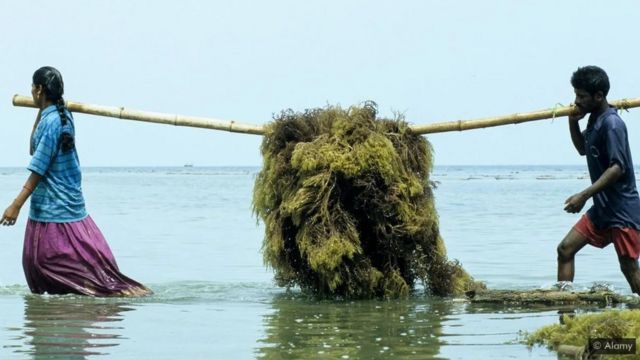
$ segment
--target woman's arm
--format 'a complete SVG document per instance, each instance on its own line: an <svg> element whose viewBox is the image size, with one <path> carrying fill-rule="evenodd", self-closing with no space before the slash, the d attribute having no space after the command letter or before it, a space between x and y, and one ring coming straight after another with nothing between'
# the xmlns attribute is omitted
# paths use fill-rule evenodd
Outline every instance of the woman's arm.
<svg viewBox="0 0 640 360"><path fill-rule="evenodd" d="M12 203L5 211L0 220L0 225L9 226L14 225L18 217L20 211L22 207L42 178L42 176L34 172L32 172L22 189L16 198Z"/></svg>

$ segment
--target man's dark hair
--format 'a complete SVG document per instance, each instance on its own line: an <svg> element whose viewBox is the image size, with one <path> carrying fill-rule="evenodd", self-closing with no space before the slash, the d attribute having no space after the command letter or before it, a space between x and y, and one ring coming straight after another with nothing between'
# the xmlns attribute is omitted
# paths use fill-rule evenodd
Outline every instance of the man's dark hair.
<svg viewBox="0 0 640 360"><path fill-rule="evenodd" d="M610 86L608 77L605 71L599 67L595 66L585 66L577 69L573 74L571 78L571 83L574 88L584 90L593 96L596 92L601 91L605 97L607 96Z"/></svg>

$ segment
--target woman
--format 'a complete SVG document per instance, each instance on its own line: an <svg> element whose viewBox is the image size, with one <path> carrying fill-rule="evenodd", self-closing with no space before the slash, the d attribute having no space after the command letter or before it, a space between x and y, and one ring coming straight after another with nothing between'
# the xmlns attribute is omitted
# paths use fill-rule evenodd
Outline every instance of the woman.
<svg viewBox="0 0 640 360"><path fill-rule="evenodd" d="M0 220L1 225L14 225L24 203L31 196L30 214L26 229L23 253L23 266L28 285L33 293L65 294L70 293L94 296L140 296L152 293L146 287L120 273L113 255L102 234L86 211L81 186L81 172L74 139L75 134L72 114L66 109L63 98L64 87L61 73L53 67L42 67L34 73L31 93L35 104L40 109L32 132L30 146L32 158L28 167L31 173L19 195L6 210Z"/></svg>

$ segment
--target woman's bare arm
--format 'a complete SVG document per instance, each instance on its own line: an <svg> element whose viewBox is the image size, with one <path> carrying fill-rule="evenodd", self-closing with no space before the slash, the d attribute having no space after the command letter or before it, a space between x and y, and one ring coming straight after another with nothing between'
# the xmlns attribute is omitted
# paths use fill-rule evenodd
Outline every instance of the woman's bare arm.
<svg viewBox="0 0 640 360"><path fill-rule="evenodd" d="M14 225L19 215L19 213L22 207L39 183L42 177L42 176L34 172L32 172L20 192L16 198L12 203L5 211L0 220L0 225L9 226Z"/></svg>

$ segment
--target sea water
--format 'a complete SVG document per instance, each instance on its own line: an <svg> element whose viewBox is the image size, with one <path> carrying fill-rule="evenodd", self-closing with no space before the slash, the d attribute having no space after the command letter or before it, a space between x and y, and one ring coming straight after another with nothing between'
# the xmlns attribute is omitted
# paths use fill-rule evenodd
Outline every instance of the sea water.
<svg viewBox="0 0 640 360"><path fill-rule="evenodd" d="M123 273L153 288L155 295L140 299L98 299L75 296L30 295L21 269L21 252L28 205L23 209L17 225L0 229L0 359L371 359L382 358L421 359L556 358L556 354L540 347L528 348L520 342L523 333L559 321L558 314L567 308L550 306L521 307L470 304L459 300L426 297L419 291L409 299L354 301L320 300L274 286L272 272L265 267L260 253L264 228L252 214L251 201L254 180L259 168L197 168L85 168L83 174L83 188L89 212L106 237ZM557 244L580 216L563 212L564 199L590 185L585 166L511 166L505 167L439 166L432 173L441 232L450 258L459 260L466 270L493 289L528 289L548 286L555 281ZM630 293L619 267L612 245L604 249L584 248L576 259L576 287L587 288L594 282L607 282L622 294ZM0 168L0 205L3 211L20 189L29 174L24 169ZM602 310L582 307L578 312Z"/></svg>

